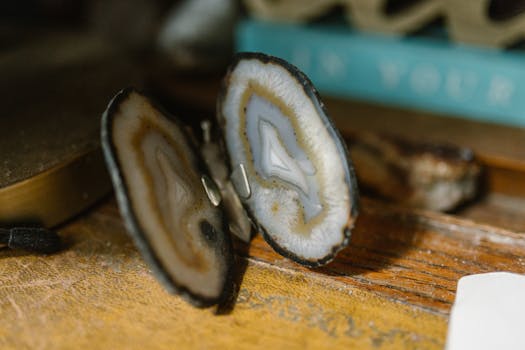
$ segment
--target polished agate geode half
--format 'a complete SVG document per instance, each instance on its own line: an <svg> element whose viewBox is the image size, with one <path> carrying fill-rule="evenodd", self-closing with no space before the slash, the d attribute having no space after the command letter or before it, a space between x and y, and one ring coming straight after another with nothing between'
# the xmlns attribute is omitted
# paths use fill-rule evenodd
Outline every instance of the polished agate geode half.
<svg viewBox="0 0 525 350"><path fill-rule="evenodd" d="M102 144L121 213L127 227L139 249L158 277L170 291L184 295L195 305L206 306L219 302L228 288L232 255L229 233L225 232L225 224L217 196L211 201L203 182L213 181L204 176L206 170L197 152L179 124L157 108L146 97L131 89L120 92L111 102L102 119Z"/></svg>
<svg viewBox="0 0 525 350"><path fill-rule="evenodd" d="M235 176L233 180L241 199L266 239L278 252L300 263L310 266L322 265L331 260L339 250L347 245L357 212L357 193L354 174L344 144L328 118L315 90L309 80L298 70L286 62L277 58L257 53L238 54L227 74L219 98L217 111L233 174L242 172L243 176Z"/></svg>
<svg viewBox="0 0 525 350"><path fill-rule="evenodd" d="M209 125L205 128L204 141L199 152L179 122L155 106L149 99L132 89L123 90L111 101L102 119L102 146L122 216L133 239L153 271L169 290L182 295L197 306L208 306L223 301L232 289L232 267L233 255L229 230L247 242L251 236L251 222L255 223L258 229L277 252L307 266L319 266L332 260L339 251L347 245L357 214L357 191L354 174L343 142L331 123L311 83L299 70L279 58L253 53L237 54L226 76L218 100L217 117L223 140L211 140Z"/></svg>

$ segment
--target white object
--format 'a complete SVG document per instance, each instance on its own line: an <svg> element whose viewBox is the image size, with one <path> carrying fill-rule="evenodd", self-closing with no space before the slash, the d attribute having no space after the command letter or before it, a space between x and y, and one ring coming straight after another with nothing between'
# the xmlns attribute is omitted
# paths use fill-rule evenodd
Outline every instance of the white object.
<svg viewBox="0 0 525 350"><path fill-rule="evenodd" d="M525 276L506 272L494 272L463 277L459 280L455 302L452 309L449 325L446 350L464 350L503 349L507 350L518 349L525 349Z"/></svg>

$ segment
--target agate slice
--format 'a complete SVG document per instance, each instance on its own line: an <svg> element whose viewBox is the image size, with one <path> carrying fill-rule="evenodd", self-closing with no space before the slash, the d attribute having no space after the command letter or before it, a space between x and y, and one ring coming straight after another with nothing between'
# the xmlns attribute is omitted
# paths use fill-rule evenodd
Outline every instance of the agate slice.
<svg viewBox="0 0 525 350"><path fill-rule="evenodd" d="M228 290L232 256L231 244L220 205L220 194L214 187L213 181L206 175L207 170L197 152L179 124L153 105L146 97L129 88L119 93L110 103L102 119L102 145L122 216L136 244L155 274L171 292L183 295L196 306L207 306L220 302Z"/></svg>
<svg viewBox="0 0 525 350"><path fill-rule="evenodd" d="M344 144L327 115L316 91L307 77L296 68L281 59L257 53L243 53L237 55L227 74L219 97L217 114L224 138L232 172L232 180L243 203L265 238L277 252L307 266L319 266L332 260L336 253L347 245L357 213L357 191L354 174Z"/></svg>

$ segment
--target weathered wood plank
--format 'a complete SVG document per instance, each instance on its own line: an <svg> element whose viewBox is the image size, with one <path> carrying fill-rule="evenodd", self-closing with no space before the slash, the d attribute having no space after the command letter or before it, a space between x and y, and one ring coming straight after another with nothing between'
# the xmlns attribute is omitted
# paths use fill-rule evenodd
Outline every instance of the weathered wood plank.
<svg viewBox="0 0 525 350"><path fill-rule="evenodd" d="M45 257L30 256L5 250L0 252L0 313L0 347L5 348L141 348L145 347L168 348L300 348L330 347L335 349L360 348L410 349L415 348L442 348L445 340L448 313L454 297L456 280L465 274L496 270L525 272L525 238L511 232L444 215L398 209L364 199L360 217L350 245L334 262L323 268L312 270L301 267L278 255L258 236L248 248L238 243L239 291L231 305L220 308L219 312L192 308L179 298L165 293L152 276L125 232L115 204L111 201L64 227L60 232L69 243L68 249L56 255Z"/></svg>
<svg viewBox="0 0 525 350"><path fill-rule="evenodd" d="M512 232L489 226L480 225L470 221L446 215L427 212L415 212L404 209L398 209L365 199L362 214L359 218L349 246L330 264L314 272L331 276L336 280L378 293L392 300L403 302L437 312L447 314L455 295L456 282L462 276L475 273L503 270L525 273L525 238ZM277 266L301 268L275 254L261 239L256 238L250 248L250 256L270 263Z"/></svg>
<svg viewBox="0 0 525 350"><path fill-rule="evenodd" d="M484 223L507 229L521 233L525 233L525 198L521 197L506 195L499 193L491 193L478 200L470 205L466 206L458 212L458 215L470 219L479 223Z"/></svg>

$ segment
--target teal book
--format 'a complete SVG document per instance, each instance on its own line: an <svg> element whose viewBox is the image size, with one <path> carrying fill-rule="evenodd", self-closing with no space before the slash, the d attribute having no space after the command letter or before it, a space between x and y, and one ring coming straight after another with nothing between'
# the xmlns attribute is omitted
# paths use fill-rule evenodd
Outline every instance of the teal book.
<svg viewBox="0 0 525 350"><path fill-rule="evenodd" d="M454 44L443 37L414 36L410 37L390 37L359 32L343 24L311 24L305 25L279 24L245 19L237 28L237 51L259 51L288 60L307 74L321 93L341 97L348 97L394 105L431 111L495 123L525 127L525 53L517 51L501 51Z"/></svg>

